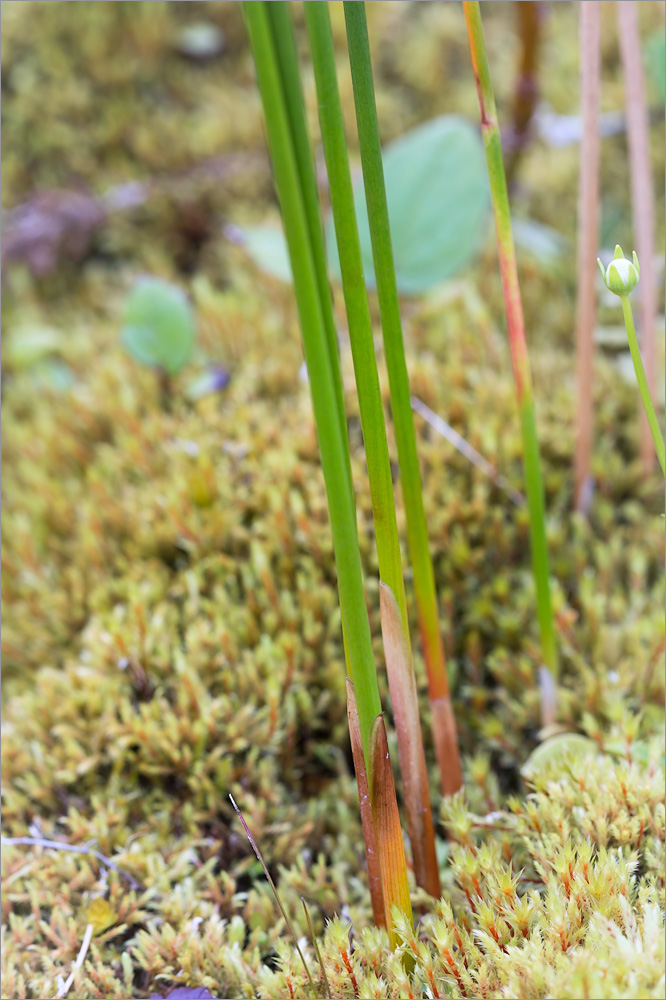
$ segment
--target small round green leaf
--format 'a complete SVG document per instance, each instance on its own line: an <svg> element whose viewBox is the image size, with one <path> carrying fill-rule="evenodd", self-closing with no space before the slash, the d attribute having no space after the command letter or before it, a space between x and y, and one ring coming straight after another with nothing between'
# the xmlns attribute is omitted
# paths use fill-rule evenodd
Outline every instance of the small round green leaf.
<svg viewBox="0 0 666 1000"><path fill-rule="evenodd" d="M478 130L466 120L456 116L443 116L420 125L387 146L383 156L385 181L398 290L407 295L420 294L453 275L465 266L479 247L486 233L490 203L485 156ZM363 263L368 286L375 284L370 232L363 184L360 180L354 191ZM339 276L339 265L333 225L328 223L327 240L332 269Z"/></svg>
<svg viewBox="0 0 666 1000"><path fill-rule="evenodd" d="M144 277L137 281L127 300L121 340L130 354L142 364L161 369L171 375L177 374L190 359L194 348L195 332L193 313L185 293L175 285L156 277Z"/></svg>
<svg viewBox="0 0 666 1000"><path fill-rule="evenodd" d="M563 763L594 755L598 749L596 744L590 739L581 734L568 732L559 734L544 741L532 751L521 770L522 775L529 779L542 775L546 771L561 768Z"/></svg>

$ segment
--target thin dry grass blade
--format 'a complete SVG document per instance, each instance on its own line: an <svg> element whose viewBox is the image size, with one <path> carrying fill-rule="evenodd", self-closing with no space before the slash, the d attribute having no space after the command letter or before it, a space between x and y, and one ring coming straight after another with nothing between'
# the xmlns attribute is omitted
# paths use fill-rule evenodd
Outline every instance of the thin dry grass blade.
<svg viewBox="0 0 666 1000"><path fill-rule="evenodd" d="M578 207L579 230L578 247L577 357L576 362L577 390L576 413L575 490L575 506L580 512L588 505L590 496L590 466L593 436L593 377L596 280L596 260L598 248L599 184L600 145L599 126L601 53L600 42L600 0L588 0L580 5L580 64L582 119L583 125L580 153Z"/></svg>
<svg viewBox="0 0 666 1000"><path fill-rule="evenodd" d="M392 910L394 906L411 921L412 913L406 871L406 863L394 783L383 716L379 715L375 720L371 734L371 763L369 781L378 859L384 896L385 916L391 947L395 948L400 942L394 928Z"/></svg>
<svg viewBox="0 0 666 1000"><path fill-rule="evenodd" d="M526 499L524 495L512 487L508 480L464 438L418 397L412 396L411 401L412 409L421 415L431 427L451 444L470 462L488 477L501 489L505 491L515 505L520 507L525 505Z"/></svg>
<svg viewBox="0 0 666 1000"><path fill-rule="evenodd" d="M314 951L321 970L323 983L325 988L326 1000L331 1000L332 995L328 978L317 940L311 916L308 909L305 898L301 895L301 899Z"/></svg>
<svg viewBox="0 0 666 1000"><path fill-rule="evenodd" d="M354 687L351 679L347 676L347 710L352 752L356 776L369 882L369 887L374 921L377 926L385 926L386 922L380 870L376 847L375 832L364 756Z"/></svg>
<svg viewBox="0 0 666 1000"><path fill-rule="evenodd" d="M400 764L416 882L437 899L441 894L441 889L435 847L434 831L419 713L418 699L409 645L404 632L400 611L394 593L388 585L380 582L380 603L382 632L392 706L397 734Z"/></svg>
<svg viewBox="0 0 666 1000"><path fill-rule="evenodd" d="M641 267L639 288L641 325L641 350L650 395L654 400L656 384L656 344L655 333L657 314L657 292L654 266L655 246L654 220L655 216L654 196L650 162L649 123L645 91L637 8L635 0L619 0L617 7L620 47L624 73L626 102L626 113L635 244ZM641 456L646 473L653 469L655 453L649 425L641 406Z"/></svg>
<svg viewBox="0 0 666 1000"><path fill-rule="evenodd" d="M316 998L316 990L304 956L299 944L297 935L285 910L274 882L267 867L260 850L243 816L232 795L229 794L230 801L239 818L251 846L262 868L274 895L275 899L300 958L312 992L312 996Z"/></svg>

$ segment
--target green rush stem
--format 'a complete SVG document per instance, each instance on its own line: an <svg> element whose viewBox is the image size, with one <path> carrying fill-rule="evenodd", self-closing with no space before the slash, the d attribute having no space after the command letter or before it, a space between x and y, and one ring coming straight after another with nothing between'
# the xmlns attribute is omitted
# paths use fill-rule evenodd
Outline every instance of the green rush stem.
<svg viewBox="0 0 666 1000"><path fill-rule="evenodd" d="M333 41L327 4L309 1L304 6L317 90L321 131L328 175L331 203L339 253L343 290L347 314L372 501L380 577L393 590L399 607L408 644L409 636L407 612L389 455L384 416L361 253L342 110L339 94Z"/></svg>
<svg viewBox="0 0 666 1000"><path fill-rule="evenodd" d="M334 46L327 4L307 1L304 6L318 97L319 114L340 263L370 485L380 576L395 598L397 626L403 632L405 663L414 691L414 700L404 699L412 707L407 726L397 726L399 756L406 795L408 825L415 858L416 880L437 895L441 892L436 863L434 836L410 640L406 601L385 422L360 245L342 110L338 88ZM402 692L394 672L389 670L389 683L394 710ZM427 840L430 869L420 863ZM387 638L383 621L385 652L388 663ZM424 814L428 814L430 823L424 823Z"/></svg>
<svg viewBox="0 0 666 1000"><path fill-rule="evenodd" d="M330 293L322 300L312 250L307 217L301 194L300 180L271 27L267 2L260 0L243 4L264 111L276 186L281 206L292 271L318 437L333 540L348 671L355 687L366 767L370 767L370 738L374 720L381 712L381 707L363 584L355 511L347 480L348 455L338 414L338 401L327 343L324 311L332 308Z"/></svg>
<svg viewBox="0 0 666 1000"><path fill-rule="evenodd" d="M330 292L316 176L305 111L304 101L299 69L299 60L294 34L285 0L271 0L266 7L273 37L274 48L282 83L286 110L289 122L309 232L311 249L315 267L320 297L323 302L330 297ZM347 461L350 494L354 498L340 362L334 314L332 309L323 309L327 348L335 384L342 435L348 451Z"/></svg>
<svg viewBox="0 0 666 1000"><path fill-rule="evenodd" d="M449 700L449 687L440 628L433 569L430 554L410 396L392 248L365 9L363 2L345 0L344 9L364 182L367 203L379 305L390 388L391 401L407 522L407 528L415 591L431 701ZM455 738L449 750L450 766L455 774L453 785L459 788L459 756Z"/></svg>
<svg viewBox="0 0 666 1000"><path fill-rule="evenodd" d="M630 350L640 394L662 472L666 476L665 448L664 441L651 397L636 334L631 304L628 295L621 295L621 301L626 329Z"/></svg>
<svg viewBox="0 0 666 1000"><path fill-rule="evenodd" d="M481 121L496 228L498 249L513 370L522 430L525 474L530 526L533 569L536 587L537 609L541 635L543 660L553 677L558 677L558 656L555 638L550 589L543 486L530 369L525 336L524 321L512 232L510 210L497 115L485 44L478 0L463 0L470 50L480 107Z"/></svg>

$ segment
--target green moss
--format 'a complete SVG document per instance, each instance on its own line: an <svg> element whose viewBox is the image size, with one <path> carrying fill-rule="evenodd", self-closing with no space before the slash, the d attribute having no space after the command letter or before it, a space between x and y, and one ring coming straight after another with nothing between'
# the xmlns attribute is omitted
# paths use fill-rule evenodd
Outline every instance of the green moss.
<svg viewBox="0 0 666 1000"><path fill-rule="evenodd" d="M260 276L213 230L191 257L181 223L188 204L217 222L263 212L271 196L266 165L224 183L205 177L170 186L136 213L113 216L91 260L76 273L66 264L45 280L10 270L3 300L3 834L94 845L140 885L90 856L15 844L2 849L3 997L53 996L77 956L93 899L106 898L116 922L97 933L70 996L96 998L146 997L184 982L232 997L307 996L301 967L258 865L227 800L233 793L257 839L300 934L306 934L299 896L307 897L335 997L478 996L663 996L660 921L663 892L663 484L640 475L636 391L601 359L596 386L596 491L588 521L571 514L572 305L532 263L526 281L562 665L561 724L592 739L595 756L524 777L522 770L538 740L539 703L532 681L539 661L526 515L417 417L428 519L468 792L442 807L438 838L446 894L437 907L414 891L421 918L418 941L404 929L406 963L371 921L346 722L343 657L328 518L291 290ZM64 4L8 4L2 51L8 65L6 205L18 203L31 188L83 178L98 193L125 178L183 171L208 154L263 149L259 110L237 4L84 4L75 23ZM500 295L484 261L456 296L410 304L405 323L413 390L521 488L520 440L508 356L495 330ZM467 66L464 35L451 5L372 5L371 28L382 41L380 111L394 132L440 111L444 85L474 114L475 96L455 67ZM184 394L191 372L177 379L166 411L155 376L126 357L118 341L124 298L139 266L191 285L201 350L232 372L225 392L191 403ZM341 350L373 636L380 635L372 513L348 346ZM228 46L222 59L194 67L171 50L177 26L203 14L223 28ZM70 374L70 388L16 362L15 346L28 325L54 328L53 353ZM557 160L542 201L544 222L574 218L575 153ZM552 45L544 85L559 112L576 111L575 89L565 87L566 47ZM541 194L543 151L536 145L524 160L529 202ZM553 39L571 32L574 5L554 5ZM418 649L416 664L427 734L426 682ZM607 77L616 87L612 45L607 42ZM39 15L28 37L25 10ZM608 190L624 191L619 169ZM484 302L472 290L481 273ZM407 57L424 45L424 62Z"/></svg>
<svg viewBox="0 0 666 1000"><path fill-rule="evenodd" d="M27 372L9 372L5 401L4 573L8 680L3 733L3 833L22 836L38 820L41 834L79 844L92 840L148 890L142 895L91 859L18 847L5 849L8 996L39 996L75 956L90 898L106 890L120 922L97 938L79 986L79 996L125 996L121 957L131 963L134 995L146 995L158 975L205 985L223 995L283 995L287 975L298 992L301 973L287 950L282 973L262 967L284 933L260 871L227 803L230 790L239 801L296 919L300 894L308 898L318 926L345 908L359 932L369 921L358 816L347 748L343 664L331 548L307 390L297 377L299 362L291 303L256 285L252 302L231 292L200 309L204 328L216 326L220 352L234 358L232 383L225 394L188 405L178 384L170 413L160 408L157 384L120 351L112 309L89 325L89 340L68 358L77 382L67 395L31 392ZM512 835L488 840L515 871L532 869L536 929L550 924L548 865L556 855L552 842L540 856L526 815L560 830L558 850L579 850L593 835L600 851L623 847L622 864L641 860L626 893L639 929L664 846L658 835L660 763L648 763L650 735L659 731L664 678L653 662L663 632L662 527L650 486L641 483L627 425L616 416L633 408L633 394L606 368L600 393L599 489L589 524L567 514L571 441L566 426L572 400L565 379L541 408L564 669L562 724L584 730L616 755L602 757L591 786L615 790L574 804L575 783L554 781L521 807L507 805L506 793L522 793L520 769L536 739L540 706L531 681L539 656L523 514L442 441L420 426L427 506L470 789L475 811L507 813ZM481 344L460 344L456 314L412 321L413 371L418 392L519 484L519 443L509 374L487 383ZM362 539L375 635L379 635L370 503L354 406L349 398ZM405 995L385 941L368 968L360 937L352 959L368 995ZM475 823L461 807L450 833L464 845L451 850L448 898L474 860ZM629 765L621 714L643 709L639 761ZM412 976L433 975L444 995L450 977L437 948L429 950ZM555 969L539 995L572 981L588 967L577 959ZM483 974L511 987L522 973L517 959L498 972L497 955ZM541 932L526 939L524 962L545 965ZM629 915L599 906L599 920L612 919L626 936ZM552 352L538 362L550 373L566 370L566 358ZM562 954L600 929L591 903L584 932ZM446 343L446 365L427 352L434 335ZM617 799L623 782L633 798L622 814ZM69 312L51 320L66 329ZM597 813L604 804L608 837ZM351 358L342 352L347 382Z"/></svg>

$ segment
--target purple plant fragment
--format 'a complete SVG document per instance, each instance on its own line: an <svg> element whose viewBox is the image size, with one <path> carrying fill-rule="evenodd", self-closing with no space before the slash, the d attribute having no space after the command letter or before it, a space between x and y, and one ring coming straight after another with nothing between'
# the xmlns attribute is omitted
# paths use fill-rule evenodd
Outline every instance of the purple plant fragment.
<svg viewBox="0 0 666 1000"><path fill-rule="evenodd" d="M217 1000L206 988L186 987L178 987L173 990L165 997L155 994L151 995L151 1000Z"/></svg>

